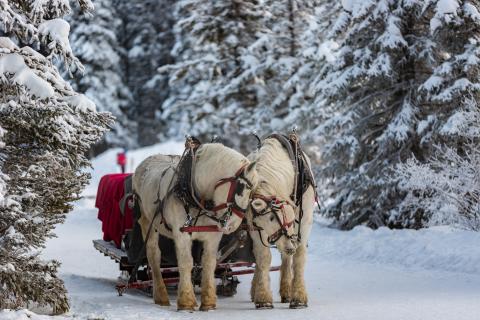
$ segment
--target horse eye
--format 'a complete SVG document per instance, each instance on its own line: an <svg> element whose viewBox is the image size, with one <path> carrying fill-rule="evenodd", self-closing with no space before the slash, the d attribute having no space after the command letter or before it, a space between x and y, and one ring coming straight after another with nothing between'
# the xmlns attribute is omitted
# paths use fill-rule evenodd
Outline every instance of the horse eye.
<svg viewBox="0 0 480 320"><path fill-rule="evenodd" d="M274 221L275 218L274 214L271 214L270 217L270 221Z"/></svg>

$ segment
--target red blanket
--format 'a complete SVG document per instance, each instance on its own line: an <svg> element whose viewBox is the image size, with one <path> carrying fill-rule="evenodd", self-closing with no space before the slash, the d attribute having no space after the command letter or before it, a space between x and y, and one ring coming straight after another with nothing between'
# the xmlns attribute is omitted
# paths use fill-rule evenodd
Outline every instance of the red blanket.
<svg viewBox="0 0 480 320"><path fill-rule="evenodd" d="M98 219L102 221L103 240L107 241L111 241L113 240L117 247L120 248L122 236L127 229L131 229L133 224L132 216L132 210L126 204L124 213L126 214L122 215L119 203L124 195L124 179L131 174L109 174L102 177L99 184L97 193L95 206L99 209L98 215Z"/></svg>

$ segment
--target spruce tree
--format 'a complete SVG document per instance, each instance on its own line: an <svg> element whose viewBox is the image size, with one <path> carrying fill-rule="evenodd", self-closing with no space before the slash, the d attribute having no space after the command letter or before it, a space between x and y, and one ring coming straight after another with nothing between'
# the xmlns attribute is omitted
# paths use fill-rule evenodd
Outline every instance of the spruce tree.
<svg viewBox="0 0 480 320"><path fill-rule="evenodd" d="M86 15L79 9L74 10L74 15L69 19L73 22L70 40L73 51L85 67L83 74L77 73L73 79L73 88L77 91L83 93L94 102L98 110L110 112L117 119L111 131L104 136L104 141L97 147L98 151L110 147L122 147L133 148L137 143L137 129L133 120L129 118L133 113L133 97L127 85L126 72L123 58L124 50L121 46L122 28L122 22L119 11L113 0L97 0L95 4L95 15Z"/></svg>
<svg viewBox="0 0 480 320"><path fill-rule="evenodd" d="M268 13L263 19L262 24L263 28L256 42L250 45L248 52L255 64L244 72L245 76L255 77L257 83L263 84L263 90L259 90L259 102L254 114L251 126L260 132L279 131L286 131L296 126L301 133L306 133L309 129L311 114L305 110L310 104L312 94L309 86L318 75L319 71L327 60L334 60L330 51L334 44L324 41L329 28L332 24L333 18L341 6L338 2L319 0L300 1L296 0L284 0L282 1L265 1L263 5Z"/></svg>
<svg viewBox="0 0 480 320"><path fill-rule="evenodd" d="M340 14L332 31L333 37L340 45L335 62L327 65L319 72L319 79L313 85L317 95L310 108L320 126L311 131L323 148L323 160L320 172L321 183L327 192L323 193L324 198L334 198L324 209L323 213L336 219L339 226L347 229L362 223L375 227L386 225L393 227L419 227L418 219L407 219L409 213L398 213L404 194L397 189L397 180L389 178L396 164L413 156L422 162L431 157L434 144L446 144L459 149L466 141L442 130L455 115L465 109L465 98L478 101L479 84L478 71L479 2L454 0L408 1L377 0L373 1L343 1L344 12Z"/></svg>
<svg viewBox="0 0 480 320"><path fill-rule="evenodd" d="M72 202L78 198L89 177L82 169L90 164L85 155L90 146L99 139L111 123L111 116L96 112L94 103L84 96L75 92L59 73L53 62L57 58L63 61L68 70L82 69L82 65L73 54L68 41L69 24L61 18L71 10L67 2L48 1L42 2L0 0L0 28L7 37L0 37L0 126L4 129L0 154L0 177L2 181L0 203L0 308L24 307L31 302L52 307L56 314L68 310L68 302L63 282L57 275L58 261L41 261L39 254L47 239L54 236L53 229L55 225L64 221L66 215L72 208ZM80 4L83 10L92 10L93 6L89 1L81 0Z"/></svg>
<svg viewBox="0 0 480 320"><path fill-rule="evenodd" d="M400 188L407 193L398 210L395 220L403 222L407 225L421 226L444 225L450 225L470 230L480 231L480 149L477 145L480 141L480 112L477 102L470 100L444 124L440 133L461 140L460 144L436 144L434 149L433 156L422 162L413 157L398 165L395 171L394 179L398 179Z"/></svg>
<svg viewBox="0 0 480 320"><path fill-rule="evenodd" d="M163 122L160 116L163 102L169 94L168 78L156 71L159 67L173 62L170 52L174 44L172 29L174 24L173 15L175 1L167 0L133 0L129 1L113 0L114 5L122 20L122 26L118 29L120 44L125 53L122 57L122 63L126 77L125 81L132 94L133 100L129 115L130 119L135 119L138 131L137 136L139 145L148 145L158 142L164 135L168 127L173 124Z"/></svg>
<svg viewBox="0 0 480 320"><path fill-rule="evenodd" d="M174 30L177 42L172 51L172 56L176 57L176 64L160 68L164 72L168 72L171 91L169 98L165 101L163 117L166 121L173 124L172 129L169 134L173 136L189 132L196 135L209 137L220 135L228 142L239 145L239 139L251 129L240 126L240 120L251 116L258 103L258 92L255 80L250 77L240 77L251 61L243 58L248 46L254 42L261 27L262 7L256 0L241 1L237 0L205 1L182 0L177 3L176 17L177 21Z"/></svg>

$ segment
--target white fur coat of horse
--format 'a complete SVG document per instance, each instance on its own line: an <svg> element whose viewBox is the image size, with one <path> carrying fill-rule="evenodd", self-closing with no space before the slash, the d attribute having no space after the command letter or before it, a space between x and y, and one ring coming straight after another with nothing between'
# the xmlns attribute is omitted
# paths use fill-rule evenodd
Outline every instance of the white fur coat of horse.
<svg viewBox="0 0 480 320"><path fill-rule="evenodd" d="M251 207L247 214L248 224L260 227L262 231L249 231L253 241L254 254L256 261L256 266L251 289L251 298L257 308L273 308L272 293L270 287L269 271L271 263L271 254L269 244L265 240L279 229L279 222L284 221L288 222L297 221L291 224L285 223L285 232L287 236L280 237L274 244L281 253L282 260L281 269L280 292L282 303L290 302L290 308L297 308L306 307L308 302L307 292L305 286L304 273L307 251L307 245L313 222L313 209L315 198L315 192L313 186L309 186L303 195L302 204L303 214L300 225L298 221L300 217L300 208L296 207L290 198L294 188L294 168L288 154L279 141L273 138L269 138L264 140L260 149L248 156L250 160L254 160L257 164L257 170L260 181L258 187L254 192ZM275 212L269 209L269 199L280 200L283 204L282 209ZM264 214L255 216L255 212L267 212ZM301 235L300 240L295 235Z"/></svg>
<svg viewBox="0 0 480 320"><path fill-rule="evenodd" d="M173 187L176 177L175 170L179 160L178 156L155 155L148 158L141 163L135 171L133 178L133 192L138 195L141 214L139 221L144 239L153 220L151 232L146 242L147 258L153 274L153 296L155 303L162 305L169 305L169 297L160 270L161 253L158 244L159 233L174 240L180 277L178 290L177 309L182 310L193 310L197 305L191 279L191 274L193 263L191 252L192 240L198 240L203 242L201 291L201 310L208 310L216 308L216 288L214 276L218 247L223 234L231 233L240 226L242 219L234 214L229 218L226 226L222 226L217 222L205 216L201 216L196 223L197 226L216 225L225 232L194 232L190 234L180 231L187 220L184 204L168 189ZM243 176L237 182L244 185L242 194L235 194L233 201L241 208L247 209L252 188L257 185L258 179L254 163L250 163L248 159L239 153L220 144L202 144L197 150L193 176L194 188L200 198L213 201L217 204L226 202L229 189L229 182L218 186L217 182L222 179L234 176L239 169L244 167ZM159 199L163 201L163 218L159 215L155 217ZM225 208L215 213L221 217L228 210ZM191 214L194 218L199 210L195 210ZM250 187L246 181L251 182Z"/></svg>

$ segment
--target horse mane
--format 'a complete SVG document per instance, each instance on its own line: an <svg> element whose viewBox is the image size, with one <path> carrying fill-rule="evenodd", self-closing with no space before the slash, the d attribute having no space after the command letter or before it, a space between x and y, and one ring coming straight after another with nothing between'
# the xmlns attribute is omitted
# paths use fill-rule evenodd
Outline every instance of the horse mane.
<svg viewBox="0 0 480 320"><path fill-rule="evenodd" d="M294 169L288 154L279 141L273 138L265 139L259 152L257 152L254 156L257 163L257 171L260 177L260 182L256 190L256 193L267 195L278 195L286 199L290 199L290 196L293 190L294 180Z"/></svg>
<svg viewBox="0 0 480 320"><path fill-rule="evenodd" d="M204 197L213 194L215 184L221 179L233 176L240 167L249 163L249 161L245 156L238 152L219 143L207 143L199 146L196 154L196 171L194 180L194 184L198 192ZM209 166L208 170L197 170L199 166L205 167Z"/></svg>
<svg viewBox="0 0 480 320"><path fill-rule="evenodd" d="M215 161L220 164L230 164L234 162L240 161L245 159L245 156L235 150L227 147L220 143L206 143L200 145L198 149L196 154L198 162L199 160L206 161Z"/></svg>

